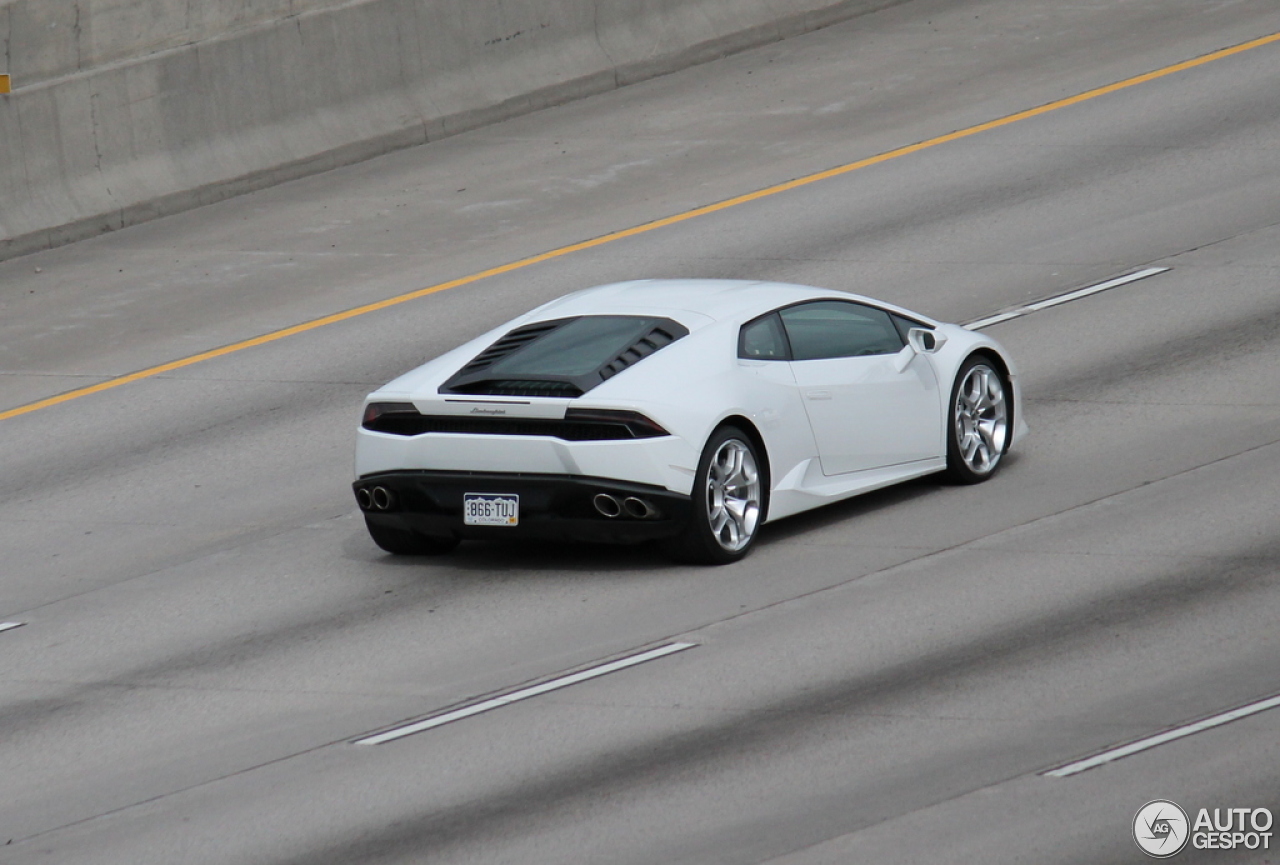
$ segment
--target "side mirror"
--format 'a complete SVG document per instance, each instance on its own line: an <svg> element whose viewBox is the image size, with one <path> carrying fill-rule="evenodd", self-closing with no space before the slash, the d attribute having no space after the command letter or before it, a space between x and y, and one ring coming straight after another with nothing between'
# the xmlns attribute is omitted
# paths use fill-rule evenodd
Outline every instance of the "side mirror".
<svg viewBox="0 0 1280 865"><path fill-rule="evenodd" d="M948 339L944 334L935 330L917 327L909 328L907 339L911 347L918 353L933 353L940 349Z"/></svg>
<svg viewBox="0 0 1280 865"><path fill-rule="evenodd" d="M901 373L906 369L917 354L928 354L936 352L947 340L945 334L931 329L919 327L913 327L908 330L907 343L894 359L894 366L897 372Z"/></svg>

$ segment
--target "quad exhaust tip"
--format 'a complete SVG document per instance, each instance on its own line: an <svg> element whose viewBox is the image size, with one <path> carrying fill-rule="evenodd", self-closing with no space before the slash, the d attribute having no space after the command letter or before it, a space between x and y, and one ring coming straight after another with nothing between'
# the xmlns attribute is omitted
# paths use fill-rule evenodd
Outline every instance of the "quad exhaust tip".
<svg viewBox="0 0 1280 865"><path fill-rule="evenodd" d="M661 515L659 511L646 500L633 496L625 498L622 504L623 509L627 515L635 519L656 519Z"/></svg>
<svg viewBox="0 0 1280 865"><path fill-rule="evenodd" d="M599 513L607 518L612 519L616 518L621 515L623 509L621 504L616 497L605 493L599 493L593 497L593 504L595 508Z"/></svg>
<svg viewBox="0 0 1280 865"><path fill-rule="evenodd" d="M629 496L622 499L607 493L599 493L593 497L593 505L599 514L609 519L622 517L647 520L661 518L661 511L645 499L635 496Z"/></svg>
<svg viewBox="0 0 1280 865"><path fill-rule="evenodd" d="M382 486L376 486L371 488L358 488L355 492L358 505L363 511L389 511L395 506L395 496L390 490Z"/></svg>

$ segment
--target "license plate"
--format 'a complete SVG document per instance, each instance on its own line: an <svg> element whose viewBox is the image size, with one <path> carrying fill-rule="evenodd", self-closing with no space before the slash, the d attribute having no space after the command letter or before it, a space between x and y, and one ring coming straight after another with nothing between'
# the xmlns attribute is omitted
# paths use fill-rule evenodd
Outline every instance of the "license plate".
<svg viewBox="0 0 1280 865"><path fill-rule="evenodd" d="M514 494L496 494L464 493L464 524L483 526L517 526L519 518L519 496Z"/></svg>

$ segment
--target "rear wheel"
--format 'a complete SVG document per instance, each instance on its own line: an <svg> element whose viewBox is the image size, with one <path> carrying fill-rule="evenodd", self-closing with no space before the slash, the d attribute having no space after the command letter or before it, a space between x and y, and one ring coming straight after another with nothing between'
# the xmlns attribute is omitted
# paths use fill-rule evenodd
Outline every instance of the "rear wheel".
<svg viewBox="0 0 1280 865"><path fill-rule="evenodd" d="M387 552L398 555L439 555L451 552L460 542L456 537L441 537L422 534L414 531L390 527L374 522L366 516L366 526L371 537L380 548Z"/></svg>
<svg viewBox="0 0 1280 865"><path fill-rule="evenodd" d="M678 560L705 564L726 564L743 558L754 545L762 516L766 488L756 447L748 436L736 427L728 426L719 429L709 439L701 456L695 477L690 520L684 531L667 545L668 552Z"/></svg>
<svg viewBox="0 0 1280 865"><path fill-rule="evenodd" d="M948 417L948 474L956 482L970 484L984 481L995 473L1009 444L1010 424L1010 393L1007 381L990 360L979 354L967 359L958 372L952 391Z"/></svg>

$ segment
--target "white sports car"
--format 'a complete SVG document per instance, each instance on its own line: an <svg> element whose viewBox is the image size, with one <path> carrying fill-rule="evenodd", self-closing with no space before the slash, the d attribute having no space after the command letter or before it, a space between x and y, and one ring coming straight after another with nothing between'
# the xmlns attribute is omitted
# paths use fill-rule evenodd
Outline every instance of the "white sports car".
<svg viewBox="0 0 1280 865"><path fill-rule="evenodd" d="M1025 431L1015 366L991 337L858 295L790 284L716 280L648 280L612 284L573 293L533 310L401 376L368 396L357 441L355 495L374 542L393 554L447 553L463 538L533 537L628 542L659 538L679 560L728 563L749 553L762 523L941 470L962 484L982 481L993 475L1011 444Z"/></svg>

